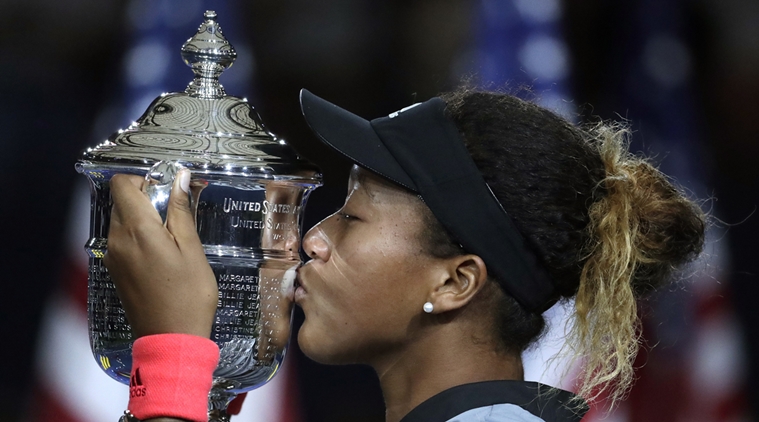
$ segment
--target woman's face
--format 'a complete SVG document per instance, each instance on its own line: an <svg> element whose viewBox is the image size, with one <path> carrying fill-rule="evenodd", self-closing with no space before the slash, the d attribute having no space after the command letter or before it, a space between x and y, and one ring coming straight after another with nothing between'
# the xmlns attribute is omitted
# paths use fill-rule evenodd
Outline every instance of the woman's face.
<svg viewBox="0 0 759 422"><path fill-rule="evenodd" d="M299 346L310 358L323 363L367 363L400 349L410 340L421 319L422 306L428 299L430 283L425 282L435 275L435 258L427 256L422 249L419 239L423 224L424 204L413 194L382 179L369 171L353 166L345 204L341 209L312 228L303 239L304 250L312 259L299 270L300 287L296 290L295 300L305 313L305 321L298 335Z"/></svg>

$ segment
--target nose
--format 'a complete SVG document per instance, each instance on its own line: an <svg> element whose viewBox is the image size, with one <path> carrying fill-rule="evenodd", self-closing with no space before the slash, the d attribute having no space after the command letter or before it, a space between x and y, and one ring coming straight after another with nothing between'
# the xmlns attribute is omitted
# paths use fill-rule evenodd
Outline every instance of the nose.
<svg viewBox="0 0 759 422"><path fill-rule="evenodd" d="M331 247L329 239L324 231L322 227L325 221L323 221L313 227L307 232L302 241L304 252L312 259L317 259L325 262L329 260L331 252Z"/></svg>

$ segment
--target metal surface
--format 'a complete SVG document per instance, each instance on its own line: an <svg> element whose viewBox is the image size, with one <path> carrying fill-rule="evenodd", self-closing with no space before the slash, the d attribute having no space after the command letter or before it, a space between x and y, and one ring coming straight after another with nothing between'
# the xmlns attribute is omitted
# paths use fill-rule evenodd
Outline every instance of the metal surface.
<svg viewBox="0 0 759 422"><path fill-rule="evenodd" d="M163 94L153 102L143 116L126 129L113 134L108 140L85 151L75 168L89 178L92 197L90 237L86 245L89 256L88 313L91 346L97 362L107 374L126 385L129 381L133 335L102 258L106 251L111 208L109 181L117 172L147 176L146 188L155 207L165 215L165 205L175 173L180 166L191 170L191 202L195 210L198 231L219 286L218 308L211 338L220 346L221 358L215 373L209 406L212 421L222 421L227 403L238 393L261 386L273 377L283 361L290 334L294 277L299 258L301 218L309 193L320 185L321 177L317 168L297 156L287 143L266 130L255 110L244 99L226 95L217 77L233 63L236 53L224 37L213 12L209 11L195 36L182 46L182 57L196 75L184 92Z"/></svg>
<svg viewBox="0 0 759 422"><path fill-rule="evenodd" d="M156 161L175 160L192 171L219 178L227 176L253 176L262 178L319 183L318 169L296 155L286 142L265 129L259 115L246 99L227 95L217 79L222 71L233 64L236 54L224 37L213 12L206 12L206 19L201 25L197 34L186 42L182 49L182 57L195 73L195 77L184 92L163 94L154 100L143 115L126 129L118 131L102 143L85 151L76 168L81 172L95 171L104 166L115 169L126 168L132 171L140 170L144 174Z"/></svg>

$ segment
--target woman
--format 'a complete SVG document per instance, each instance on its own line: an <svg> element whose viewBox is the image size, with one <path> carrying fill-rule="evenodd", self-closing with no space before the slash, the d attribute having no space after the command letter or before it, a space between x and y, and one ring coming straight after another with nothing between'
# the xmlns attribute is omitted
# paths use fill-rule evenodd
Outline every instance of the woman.
<svg viewBox="0 0 759 422"><path fill-rule="evenodd" d="M697 256L703 245L705 215L649 163L626 152L626 130L602 125L583 131L541 107L506 95L462 89L368 122L303 90L300 100L305 118L319 138L354 161L345 206L306 233L302 248L312 259L301 268L295 298L306 316L297 341L306 355L322 363L367 363L377 371L387 407L386 421L570 421L582 419L584 401L604 394L617 401L630 385L638 342L636 298L666 283L673 270ZM178 190L188 190L189 174L184 170L178 179L166 230L140 190L140 178L116 177L112 180L114 204L107 263L137 337L156 342L145 361L161 372L163 338L177 338L163 333L187 333L179 342L196 344L209 337L216 300L216 284L196 235L193 220ZM566 345L585 361L578 395L524 381L520 354L538 338L546 325L541 313L564 298L574 298L576 314ZM187 364L201 372L208 387L214 363L212 350L198 364L191 354ZM148 415L192 418L167 407ZM202 387L195 397L202 402Z"/></svg>

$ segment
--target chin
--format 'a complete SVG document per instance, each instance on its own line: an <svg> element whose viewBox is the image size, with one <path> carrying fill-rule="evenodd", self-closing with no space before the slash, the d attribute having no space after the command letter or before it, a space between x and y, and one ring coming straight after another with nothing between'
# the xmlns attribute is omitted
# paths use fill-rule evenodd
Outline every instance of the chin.
<svg viewBox="0 0 759 422"><path fill-rule="evenodd" d="M320 364L335 365L349 364L353 362L345 356L345 350L341 350L334 338L324 334L311 333L308 328L306 321L299 330L297 338L299 349L310 359Z"/></svg>

